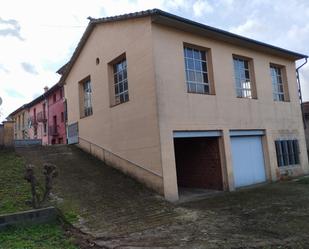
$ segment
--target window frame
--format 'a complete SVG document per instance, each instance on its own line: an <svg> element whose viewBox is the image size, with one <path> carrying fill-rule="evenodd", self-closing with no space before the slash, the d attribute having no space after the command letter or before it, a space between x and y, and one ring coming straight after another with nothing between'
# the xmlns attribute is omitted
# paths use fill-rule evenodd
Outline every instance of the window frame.
<svg viewBox="0 0 309 249"><path fill-rule="evenodd" d="M128 65L128 61L126 55L126 53L123 53L108 63L108 69L109 87L110 103L110 107L112 107L120 105L126 103L130 101L129 86L129 78ZM115 71L115 66L123 62L124 61L125 61L126 67L120 71L116 72ZM115 75L117 78L119 73L127 74L125 79L123 74L123 78L121 81L115 82ZM120 83L122 86L123 91L120 91ZM116 93L116 87L118 84L118 93ZM124 99L122 102L121 99L121 95L122 95ZM118 102L117 97L119 97L119 101ZM124 90L125 88L125 84L126 86L126 90Z"/></svg>
<svg viewBox="0 0 309 249"><path fill-rule="evenodd" d="M183 52L184 64L184 74L185 78L186 90L188 94L196 94L211 95L215 95L215 88L213 71L211 49L205 47L192 44L184 42L182 48ZM201 74L203 79L203 83L195 80L193 81L189 81L188 78L189 71L194 74L194 78L197 74ZM205 60L202 59L204 58L194 58L194 50L205 53L205 57L204 55ZM205 62L205 66L206 71L203 70L203 65L200 65L200 70L195 69L196 61ZM208 92L202 92L197 90L197 85L208 86ZM187 57L186 53L186 49L192 49L193 51L193 57ZM193 69L188 67L187 64L188 64L188 60L193 60ZM191 91L190 88L189 84L194 85L195 85L195 87L196 91ZM204 81L204 74L206 74L207 80L207 82Z"/></svg>
<svg viewBox="0 0 309 249"><path fill-rule="evenodd" d="M80 113L80 118L85 118L93 115L93 104L92 97L93 99L92 93L93 95L93 90L91 78L92 77L88 76L79 82L79 90L80 94L79 95ZM88 107L89 111L89 113L86 113L85 100L85 84L88 83L90 84L90 97L88 101L90 102L90 107Z"/></svg>
<svg viewBox="0 0 309 249"><path fill-rule="evenodd" d="M297 139L279 139L274 141L275 143L276 156L277 160L277 164L279 168L296 166L300 165L300 159L299 140Z"/></svg>
<svg viewBox="0 0 309 249"><path fill-rule="evenodd" d="M286 68L285 66L273 63L270 63L269 65L270 81L271 79L273 101L278 102L288 102L290 101L289 94L288 83L287 79ZM272 72L271 68L275 68L280 70L280 74L282 83L279 83L282 86L283 92L275 91L274 87L275 88L273 80ZM275 97L276 94L279 94L283 96L283 100L277 99ZM278 82L276 82L277 84L278 85ZM278 77L277 74L276 76Z"/></svg>
<svg viewBox="0 0 309 249"><path fill-rule="evenodd" d="M237 98L244 99L256 99L258 98L257 94L256 83L255 75L254 64L253 58L236 54L232 54L233 69L234 77L234 87L236 95ZM238 87L237 82L237 78L235 64L235 60L247 62L248 66L248 72L250 83L250 88L245 88L241 87L241 88ZM250 89L250 92L251 96L249 97L243 96L243 91L247 91ZM238 92L239 88L241 90L241 96L239 96Z"/></svg>

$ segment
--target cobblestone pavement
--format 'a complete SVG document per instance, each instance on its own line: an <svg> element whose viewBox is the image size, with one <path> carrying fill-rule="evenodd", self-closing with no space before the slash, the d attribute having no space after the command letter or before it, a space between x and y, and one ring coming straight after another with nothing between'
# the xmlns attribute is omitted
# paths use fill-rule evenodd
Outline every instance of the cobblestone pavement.
<svg viewBox="0 0 309 249"><path fill-rule="evenodd" d="M163 198L152 192L135 181L76 148L71 146L57 146L25 149L19 149L18 153L28 161L40 166L44 160L57 164L59 175L53 193L58 205L64 212L72 210L80 215L75 225L83 231L91 234L96 237L95 242L103 248L194 248L261 248L309 248L309 180L300 182L294 181L272 184L253 189L243 190L189 203L176 205L166 202Z"/></svg>

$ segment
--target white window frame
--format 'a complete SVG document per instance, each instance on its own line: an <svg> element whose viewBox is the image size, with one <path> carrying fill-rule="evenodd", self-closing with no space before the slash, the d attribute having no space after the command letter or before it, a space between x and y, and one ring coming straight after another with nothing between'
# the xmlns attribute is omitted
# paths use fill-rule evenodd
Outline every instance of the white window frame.
<svg viewBox="0 0 309 249"><path fill-rule="evenodd" d="M126 58L125 58L121 60L115 63L114 62L113 69L114 85L115 101L115 105L120 104L129 101L128 79L127 68L127 63Z"/></svg>
<svg viewBox="0 0 309 249"><path fill-rule="evenodd" d="M242 58L237 56L233 56L233 60L235 79L235 83L236 93L237 97L242 98L247 98L251 99L253 98L253 94L252 90L253 86L253 82L251 78L251 74L250 61L249 59Z"/></svg>
<svg viewBox="0 0 309 249"><path fill-rule="evenodd" d="M92 80L88 79L82 83L83 93L83 105L84 117L85 117L89 116L93 114L92 105L92 94L91 81Z"/></svg>
<svg viewBox="0 0 309 249"><path fill-rule="evenodd" d="M272 65L270 65L270 73L272 82L273 92L273 99L276 101L285 101L285 96L283 79L282 68L278 66Z"/></svg>
<svg viewBox="0 0 309 249"><path fill-rule="evenodd" d="M207 51L190 47L191 46L184 46L184 56L185 68L186 78L187 90L189 93L210 94L211 91L210 86L209 71L207 59Z"/></svg>

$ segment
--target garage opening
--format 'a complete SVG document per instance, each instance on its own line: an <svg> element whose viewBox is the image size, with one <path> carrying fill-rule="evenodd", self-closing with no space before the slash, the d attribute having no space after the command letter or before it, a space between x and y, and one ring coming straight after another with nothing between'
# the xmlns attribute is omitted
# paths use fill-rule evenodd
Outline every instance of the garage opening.
<svg viewBox="0 0 309 249"><path fill-rule="evenodd" d="M223 185L219 144L219 137L174 137L174 143L176 164L178 188L180 194L182 189L193 189L222 190Z"/></svg>

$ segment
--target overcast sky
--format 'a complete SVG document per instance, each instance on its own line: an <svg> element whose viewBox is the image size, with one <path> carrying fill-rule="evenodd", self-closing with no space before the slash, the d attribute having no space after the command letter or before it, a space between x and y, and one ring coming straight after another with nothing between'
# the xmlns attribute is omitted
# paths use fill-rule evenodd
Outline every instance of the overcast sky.
<svg viewBox="0 0 309 249"><path fill-rule="evenodd" d="M4 119L9 113L43 93L43 86L53 86L59 79L55 71L68 61L74 50L88 23L87 16L103 17L153 8L157 8L212 26L275 45L301 53L309 54L309 0L291 0L287 1L277 0L162 0L73 0L10 0L6 1L1 0L0 7L0 97L4 100L1 109L0 121ZM301 73L304 99L309 101L309 62Z"/></svg>

